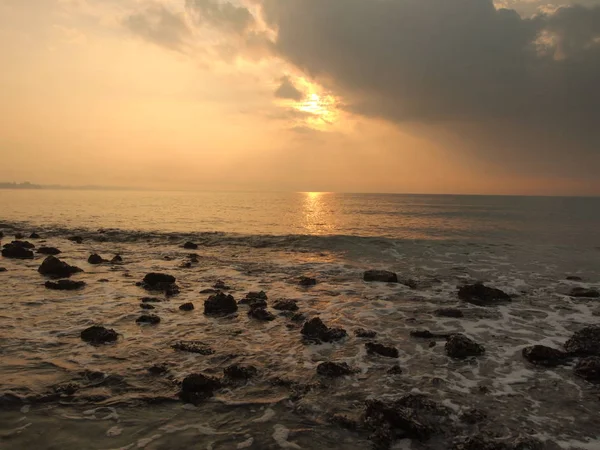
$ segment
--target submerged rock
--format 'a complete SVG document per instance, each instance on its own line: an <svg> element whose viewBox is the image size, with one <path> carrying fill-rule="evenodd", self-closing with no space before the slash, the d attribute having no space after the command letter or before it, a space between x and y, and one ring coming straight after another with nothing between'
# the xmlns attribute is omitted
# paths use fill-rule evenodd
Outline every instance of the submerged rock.
<svg viewBox="0 0 600 450"><path fill-rule="evenodd" d="M108 261L104 259L99 255L94 253L95 254L90 255L88 259L88 263L94 265L102 264L103 263L108 262Z"/></svg>
<svg viewBox="0 0 600 450"><path fill-rule="evenodd" d="M190 375L184 378L181 384L181 390L179 395L182 400L189 403L197 404L208 398L213 396L214 391L219 389L222 387L221 382L217 378L211 377L199 373Z"/></svg>
<svg viewBox="0 0 600 450"><path fill-rule="evenodd" d="M175 284L176 278L173 276L167 274L157 273L147 273L140 284L143 289L150 291L157 291L164 292L168 296L175 295L180 292L179 287Z"/></svg>
<svg viewBox="0 0 600 450"><path fill-rule="evenodd" d="M588 326L576 332L565 344L565 350L569 353L576 356L600 356L600 326Z"/></svg>
<svg viewBox="0 0 600 450"><path fill-rule="evenodd" d="M571 281L573 281L580 282L584 280L581 277L577 276L568 276L567 275L566 280Z"/></svg>
<svg viewBox="0 0 600 450"><path fill-rule="evenodd" d="M68 237L67 239L78 244L81 244L83 242L83 238L80 236L70 236L72 237Z"/></svg>
<svg viewBox="0 0 600 450"><path fill-rule="evenodd" d="M38 269L39 273L46 276L58 278L66 278L70 277L73 273L83 272L83 270L77 267L70 265L51 255L46 258L42 263Z"/></svg>
<svg viewBox="0 0 600 450"><path fill-rule="evenodd" d="M121 255L120 254L116 254L111 260L111 264L118 264L123 262L123 259Z"/></svg>
<svg viewBox="0 0 600 450"><path fill-rule="evenodd" d="M233 297L233 296L218 292L218 293L209 297L204 303L204 315L223 315L235 313L237 311L238 307L237 303Z"/></svg>
<svg viewBox="0 0 600 450"><path fill-rule="evenodd" d="M268 298L265 292L263 291L259 291L261 292L248 292L245 297L241 300L238 302L241 304L254 304L258 302L256 301L263 301L265 306L268 299Z"/></svg>
<svg viewBox="0 0 600 450"><path fill-rule="evenodd" d="M568 355L564 351L541 345L534 345L534 346L523 348L522 353L524 358L533 364L548 367L554 367L567 362L568 360Z"/></svg>
<svg viewBox="0 0 600 450"><path fill-rule="evenodd" d="M213 286L214 289L221 290L230 290L231 288L225 284L222 280L217 280L217 281Z"/></svg>
<svg viewBox="0 0 600 450"><path fill-rule="evenodd" d="M202 290L198 293L203 294L215 294L219 292L219 290L210 288Z"/></svg>
<svg viewBox="0 0 600 450"><path fill-rule="evenodd" d="M156 309L155 306L150 305L152 304L142 303L141 303L140 306L141 309L148 310L152 310Z"/></svg>
<svg viewBox="0 0 600 450"><path fill-rule="evenodd" d="M34 253L30 250L24 247L18 245L12 244L6 244L2 250L1 253L3 257L17 259L34 259Z"/></svg>
<svg viewBox="0 0 600 450"><path fill-rule="evenodd" d="M147 370L151 375L158 376L166 374L169 370L169 368L166 364L162 363L163 364L156 364L148 368Z"/></svg>
<svg viewBox="0 0 600 450"><path fill-rule="evenodd" d="M296 311L299 309L295 300L277 300L273 305L273 309L281 311Z"/></svg>
<svg viewBox="0 0 600 450"><path fill-rule="evenodd" d="M215 353L213 349L208 345L203 342L199 341L179 341L171 345L172 348L179 351L183 351L193 353L204 355L211 355Z"/></svg>
<svg viewBox="0 0 600 450"><path fill-rule="evenodd" d="M485 353L485 348L481 345L473 341L467 337L461 334L454 334L449 337L445 345L445 349L448 356L455 358L460 359L472 356L479 356Z"/></svg>
<svg viewBox="0 0 600 450"><path fill-rule="evenodd" d="M234 364L224 369L224 373L225 377L232 379L236 379L240 380L241 379L246 380L254 377L258 374L258 370L253 366L243 366L238 364Z"/></svg>
<svg viewBox="0 0 600 450"><path fill-rule="evenodd" d="M572 289L569 295L569 296L579 298L600 298L600 293L598 290L579 287L577 287Z"/></svg>
<svg viewBox="0 0 600 450"><path fill-rule="evenodd" d="M453 308L441 308L434 311L435 315L439 317L460 318L464 317L464 313L461 310Z"/></svg>
<svg viewBox="0 0 600 450"><path fill-rule="evenodd" d="M148 315L143 315L136 319L136 323L141 324L145 324L154 325L159 324L161 320L160 317L153 314L146 314Z"/></svg>
<svg viewBox="0 0 600 450"><path fill-rule="evenodd" d="M83 281L61 280L56 281L58 282L46 281L44 286L48 289L57 290L77 290L85 287L86 283Z"/></svg>
<svg viewBox="0 0 600 450"><path fill-rule="evenodd" d="M0 267L0 273L5 272L7 272L7 269L3 267Z"/></svg>
<svg viewBox="0 0 600 450"><path fill-rule="evenodd" d="M92 326L82 331L80 335L81 339L87 342L94 344L99 344L117 341L119 335L112 329L108 329L102 326Z"/></svg>
<svg viewBox="0 0 600 450"><path fill-rule="evenodd" d="M37 233L34 232L30 234L29 238L32 239L40 239L40 235Z"/></svg>
<svg viewBox="0 0 600 450"><path fill-rule="evenodd" d="M184 311L190 311L194 310L194 306L193 303L189 302L190 303L186 303L179 306L179 310Z"/></svg>
<svg viewBox="0 0 600 450"><path fill-rule="evenodd" d="M410 337L429 339L446 339L452 334L448 334L432 333L431 331L427 330L414 330L410 331Z"/></svg>
<svg viewBox="0 0 600 450"><path fill-rule="evenodd" d="M375 342L367 342L365 346L367 353L372 355L376 354L384 357L395 358L399 357L399 351L394 347Z"/></svg>
<svg viewBox="0 0 600 450"><path fill-rule="evenodd" d="M308 340L315 342L330 342L340 340L346 337L347 335L346 331L341 328L330 328L325 325L320 318L316 317L304 323L301 333Z"/></svg>
<svg viewBox="0 0 600 450"><path fill-rule="evenodd" d="M600 383L600 357L596 356L591 356L582 359L578 362L574 370L575 374L580 377L590 382L595 383Z"/></svg>
<svg viewBox="0 0 600 450"><path fill-rule="evenodd" d="M162 302L162 300L158 298L154 297L144 297L140 300L144 303L158 303Z"/></svg>
<svg viewBox="0 0 600 450"><path fill-rule="evenodd" d="M62 252L58 249L54 247L40 247L37 251L37 253L47 255L57 255L61 253Z"/></svg>
<svg viewBox="0 0 600 450"><path fill-rule="evenodd" d="M301 286L305 287L314 286L317 284L317 280L315 278L303 276L298 280L298 284Z"/></svg>
<svg viewBox="0 0 600 450"><path fill-rule="evenodd" d="M186 242L183 246L184 249L198 249L198 244L191 242Z"/></svg>
<svg viewBox="0 0 600 450"><path fill-rule="evenodd" d="M321 362L317 367L317 373L322 376L333 378L349 375L355 372L353 369L351 369L347 363L325 362Z"/></svg>
<svg viewBox="0 0 600 450"><path fill-rule="evenodd" d="M398 277L396 273L388 271L382 270L369 270L364 272L363 280L367 282L379 282L394 283L398 283Z"/></svg>
<svg viewBox="0 0 600 450"><path fill-rule="evenodd" d="M15 239L23 239L24 237L23 233L18 232L16 233L15 234Z"/></svg>
<svg viewBox="0 0 600 450"><path fill-rule="evenodd" d="M248 313L248 316L254 319L261 321L272 321L276 319L276 317L264 307L260 306L262 307L252 307Z"/></svg>
<svg viewBox="0 0 600 450"><path fill-rule="evenodd" d="M466 285L459 288L458 297L464 301L480 306L489 306L512 301L511 297L500 289L488 287L481 283L476 283L474 284Z"/></svg>
<svg viewBox="0 0 600 450"><path fill-rule="evenodd" d="M403 372L402 368L398 365L395 365L388 369L386 373L390 375L399 375L403 373Z"/></svg>
<svg viewBox="0 0 600 450"><path fill-rule="evenodd" d="M377 332L370 330L368 330L363 328L359 328L354 330L354 333L356 337L363 338L374 338L377 336Z"/></svg>

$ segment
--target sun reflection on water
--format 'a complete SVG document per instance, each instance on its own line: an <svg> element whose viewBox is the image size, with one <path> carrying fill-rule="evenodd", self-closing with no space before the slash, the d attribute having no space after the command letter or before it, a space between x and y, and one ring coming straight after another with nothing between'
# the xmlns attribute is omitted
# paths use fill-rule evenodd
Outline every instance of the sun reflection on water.
<svg viewBox="0 0 600 450"><path fill-rule="evenodd" d="M333 216L329 207L328 209L326 198L328 193L324 192L305 192L303 206L304 226L308 233L317 235L331 232L335 228L333 222Z"/></svg>

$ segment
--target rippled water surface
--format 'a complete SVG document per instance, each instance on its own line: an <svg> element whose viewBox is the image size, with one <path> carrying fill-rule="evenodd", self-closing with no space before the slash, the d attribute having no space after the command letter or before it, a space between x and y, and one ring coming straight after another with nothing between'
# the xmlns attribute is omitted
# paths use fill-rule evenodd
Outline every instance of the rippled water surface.
<svg viewBox="0 0 600 450"><path fill-rule="evenodd" d="M586 325L600 323L600 299L577 299L567 295L573 287L600 288L600 202L596 199L310 194L215 194L135 192L0 191L0 227L8 243L16 232L39 232L41 239L28 239L37 246L56 246L62 251L60 258L85 270L71 278L88 283L81 291L49 291L37 269L44 257L36 254L33 260L0 259L0 322L0 448L257 449L297 448L371 449L369 431L347 429L331 418L336 414L359 419L369 398L392 399L407 393L422 393L450 408L459 425L453 436L437 436L428 441L399 440L394 448L448 450L455 438L484 434L500 438L531 436L549 448L600 449L600 388L573 375L573 366L546 369L534 367L521 357L521 348L538 343L559 348L573 333ZM254 379L217 390L214 397L195 407L178 400L178 381L195 372L222 377L224 368L235 363L255 366L260 373ZM266 291L273 322L259 322L247 316L248 307L241 305L236 315L215 318L203 315L204 293L218 280L224 281L237 301L250 291ZM301 341L301 325L271 308L277 299L295 299L305 317L319 316L328 325L346 329L349 337L335 344L307 345ZM174 274L182 293L153 305L162 322L154 326L137 326L141 299L149 294L135 284L151 271ZM485 345L485 356L456 361L446 356L443 339L415 339L409 334L417 328L441 333L460 332ZM511 303L481 308L458 300L457 285L479 280L515 296ZM366 354L365 341L352 333L358 327L378 331L377 341L397 347L399 358L386 358ZM120 339L114 344L95 347L80 341L79 332L94 323L116 329ZM348 363L357 373L333 381L316 374L318 363L329 360ZM372 268L392 270L412 285L362 282L362 271ZM211 356L175 351L170 346L177 340L200 340L215 351ZM122 255L124 264L89 265L89 254ZM462 309L464 318L439 318L432 313L442 306ZM457 419L474 407L486 417L471 425ZM315 287L298 286L299 276L313 276L319 281ZM50 395L71 382L77 389L72 395ZM146 369L163 363L169 371L154 376ZM178 307L185 302L194 302L195 310L183 313ZM186 240L199 244L197 251L181 248ZM402 367L402 374L387 373L394 364ZM81 245L66 239L76 234L83 238ZM198 254L198 262L188 264L190 252ZM581 281L567 281L566 276L579 276Z"/></svg>

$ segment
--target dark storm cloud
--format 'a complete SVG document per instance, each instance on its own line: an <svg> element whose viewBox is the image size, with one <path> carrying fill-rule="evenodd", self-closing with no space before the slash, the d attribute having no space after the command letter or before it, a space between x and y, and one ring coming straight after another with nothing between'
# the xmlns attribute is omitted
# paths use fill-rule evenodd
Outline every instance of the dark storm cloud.
<svg viewBox="0 0 600 450"><path fill-rule="evenodd" d="M279 55L342 97L352 111L363 115L380 117L401 124L414 122L438 127L457 123L466 124L473 134L465 137L465 145L471 137L473 146L486 146L490 152L516 154L526 152L553 157L561 166L565 154L571 154L569 164L591 173L592 163L600 165L600 15L600 7L564 7L551 14L522 19L514 10L496 9L491 0L261 0L266 21L279 32L274 46ZM572 164L577 155L582 157L580 163Z"/></svg>
<svg viewBox="0 0 600 450"><path fill-rule="evenodd" d="M199 24L207 24L213 27L241 34L252 28L255 23L254 17L246 7L235 5L229 2L222 2L218 0L186 0L185 4L187 9Z"/></svg>
<svg viewBox="0 0 600 450"><path fill-rule="evenodd" d="M278 88L276 89L275 94L276 97L284 99L289 99L299 101L304 98L304 94L298 89L296 87L290 79L289 77L285 76L279 81L281 82Z"/></svg>
<svg viewBox="0 0 600 450"><path fill-rule="evenodd" d="M171 11L161 4L149 2L149 5L143 9L125 18L124 25L131 31L142 38L155 44L173 50L180 51L184 51L187 42L191 37L191 32L182 15Z"/></svg>

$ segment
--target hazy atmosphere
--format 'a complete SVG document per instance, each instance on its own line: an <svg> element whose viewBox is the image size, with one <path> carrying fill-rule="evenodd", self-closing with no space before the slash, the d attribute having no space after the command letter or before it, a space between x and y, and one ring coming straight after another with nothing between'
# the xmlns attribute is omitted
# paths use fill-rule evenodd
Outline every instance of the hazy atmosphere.
<svg viewBox="0 0 600 450"><path fill-rule="evenodd" d="M600 6L598 1L564 2L525 0L401 0L393 1L333 0L0 0L0 115L0 181L29 181L42 184L98 185L185 190L244 190L589 195L600 195Z"/></svg>

